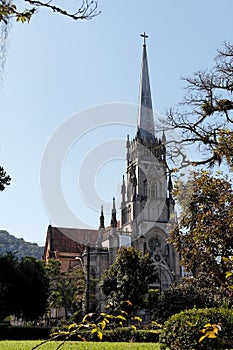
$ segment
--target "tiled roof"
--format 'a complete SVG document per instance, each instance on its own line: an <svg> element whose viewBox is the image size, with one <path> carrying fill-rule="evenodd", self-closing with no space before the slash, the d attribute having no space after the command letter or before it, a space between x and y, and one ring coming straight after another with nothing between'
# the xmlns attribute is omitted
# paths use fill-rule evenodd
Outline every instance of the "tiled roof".
<svg viewBox="0 0 233 350"><path fill-rule="evenodd" d="M45 251L49 243L51 251L68 252L74 252L81 253L85 245L95 246L98 236L98 230L84 229L69 228L65 228L55 227L49 226L48 228L46 242Z"/></svg>

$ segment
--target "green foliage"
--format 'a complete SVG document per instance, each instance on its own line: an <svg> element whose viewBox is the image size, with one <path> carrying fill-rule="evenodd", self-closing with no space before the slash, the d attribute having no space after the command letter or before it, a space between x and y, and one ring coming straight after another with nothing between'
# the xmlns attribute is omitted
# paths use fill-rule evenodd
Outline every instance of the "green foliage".
<svg viewBox="0 0 233 350"><path fill-rule="evenodd" d="M144 256L138 251L131 247L130 248L122 247L118 253L115 261L106 273L102 277L101 285L103 293L108 297L108 303L112 310L119 309L123 306L126 311L132 310L133 311L143 308L143 301L148 289L148 283L153 282L154 269L152 260L150 259L148 255ZM131 301L133 308L128 304L129 308L125 303L126 299ZM123 301L124 305L121 305Z"/></svg>
<svg viewBox="0 0 233 350"><path fill-rule="evenodd" d="M233 193L231 184L226 177L212 176L206 171L195 172L193 177L184 187L186 198L185 202L179 201L182 207L181 220L171 231L170 236L170 242L173 243L177 251L181 256L181 261L187 272L191 272L194 275L200 272L208 273L216 277L220 282L225 283L227 267L225 259L230 257L233 251L232 228L233 226L231 218L233 215ZM180 199L180 188L176 188L174 192L176 198Z"/></svg>
<svg viewBox="0 0 233 350"><path fill-rule="evenodd" d="M233 289L233 256L230 257L225 259L226 265L227 263L228 271L226 273L226 278L228 285L229 288Z"/></svg>
<svg viewBox="0 0 233 350"><path fill-rule="evenodd" d="M154 318L163 322L173 315L182 311L194 308L211 308L226 305L231 306L232 304L231 291L226 286L222 286L216 278L208 274L200 273L198 276L194 277L185 278L178 283L172 284L169 288L162 292L155 303L151 307L151 312Z"/></svg>
<svg viewBox="0 0 233 350"><path fill-rule="evenodd" d="M2 320L6 317L18 310L19 305L18 302L18 288L20 284L19 263L16 257L12 254L9 253L4 256L0 256L0 319Z"/></svg>
<svg viewBox="0 0 233 350"><path fill-rule="evenodd" d="M112 329L119 327L123 327L123 325L129 322L129 315L125 311L121 311L117 313L99 313L101 314L94 313L89 313L84 316L81 323L77 324L75 323L69 324L64 326L63 329L59 329L52 333L50 339L46 340L37 346L36 347L40 346L47 342L52 340L59 339L63 340L62 346L68 340L79 340L86 341L87 339L83 337L83 330L88 331L88 333L84 332L84 336L88 336L89 339L93 340L98 340L102 341L103 337L105 334L107 328ZM134 330L137 328L133 325L132 328Z"/></svg>
<svg viewBox="0 0 233 350"><path fill-rule="evenodd" d="M52 332L51 337L36 346L36 348L46 343L56 339L61 339L62 342L60 346L66 344L68 340L91 341L118 342L154 342L158 341L160 329L140 330L137 329L136 324L140 324L141 318L137 316L131 316L124 311L109 313L90 313L84 316L81 323L78 324L74 323L66 325L61 329L58 328Z"/></svg>
<svg viewBox="0 0 233 350"><path fill-rule="evenodd" d="M39 261L32 257L24 257L19 264L20 281L20 285L17 287L17 291L20 304L20 308L16 315L21 317L26 320L33 320L38 318L46 313L48 304L49 288L49 280L46 275L43 261Z"/></svg>
<svg viewBox="0 0 233 350"><path fill-rule="evenodd" d="M233 310L224 308L214 308L210 309L194 309L171 316L165 323L160 336L160 341L163 345L163 350L167 347L172 350L209 349L207 350L220 349L224 349L226 345L233 344ZM221 324L221 331L216 338L206 337L202 339L203 330L208 324L213 325Z"/></svg>
<svg viewBox="0 0 233 350"><path fill-rule="evenodd" d="M14 314L24 319L29 320L42 316L46 312L48 294L49 282L46 276L43 263L32 257L23 258L20 262L13 253L8 253L5 255L0 257L0 319L3 319L7 316Z"/></svg>
<svg viewBox="0 0 233 350"><path fill-rule="evenodd" d="M25 240L21 238L17 238L14 236L9 234L8 232L4 230L0 230L0 255L6 254L8 252L12 252L19 259L20 259L26 256L32 256L37 259L39 260L42 258L44 251L44 247L38 246L38 244L24 241Z"/></svg>
<svg viewBox="0 0 233 350"><path fill-rule="evenodd" d="M75 313L79 312L82 308L83 297L85 286L85 282L84 273L82 268L76 268L64 273L60 273L60 263L55 260L50 260L48 264L45 265L46 272L48 277L50 281L49 304L49 309L63 307L65 308L66 316L68 316L68 313Z"/></svg>
<svg viewBox="0 0 233 350"><path fill-rule="evenodd" d="M145 308L149 310L150 310L152 318L153 318L153 310L155 306L156 305L157 305L160 294L159 290L157 289L149 289L144 300Z"/></svg>
<svg viewBox="0 0 233 350"><path fill-rule="evenodd" d="M37 344L38 343L38 339L46 339L49 337L51 330L49 327L27 326L18 326L20 327L14 326L0 326L0 341L3 340L37 340ZM15 349L22 349L19 347L15 347ZM2 345L0 345L0 349L2 350Z"/></svg>
<svg viewBox="0 0 233 350"><path fill-rule="evenodd" d="M7 175L3 167L1 165L0 167L0 191L3 191L4 190L6 186L10 185L10 183L11 179L9 175ZM0 22L1 20L1 13L0 15Z"/></svg>

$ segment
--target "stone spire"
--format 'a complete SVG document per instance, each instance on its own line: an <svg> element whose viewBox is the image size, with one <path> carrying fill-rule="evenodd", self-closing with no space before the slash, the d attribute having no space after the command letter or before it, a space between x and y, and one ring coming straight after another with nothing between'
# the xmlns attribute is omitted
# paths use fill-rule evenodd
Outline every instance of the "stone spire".
<svg viewBox="0 0 233 350"><path fill-rule="evenodd" d="M113 203L112 214L111 223L111 227L117 227L116 211L115 202L115 197L113 197Z"/></svg>
<svg viewBox="0 0 233 350"><path fill-rule="evenodd" d="M149 73L147 57L146 44L146 38L148 37L145 33L141 35L144 39L142 58L141 73L140 83L139 102L138 119L137 126L139 134L141 138L148 137L149 139L154 138L154 123L152 103L151 92L150 88Z"/></svg>
<svg viewBox="0 0 233 350"><path fill-rule="evenodd" d="M126 206L125 205L126 199L125 197L126 193L126 188L124 175L123 174L122 181L121 191L122 199L122 207Z"/></svg>
<svg viewBox="0 0 233 350"><path fill-rule="evenodd" d="M102 206L101 204L101 211L100 220L100 224L99 228L101 229L102 227L104 229L105 228L104 221L103 204Z"/></svg>

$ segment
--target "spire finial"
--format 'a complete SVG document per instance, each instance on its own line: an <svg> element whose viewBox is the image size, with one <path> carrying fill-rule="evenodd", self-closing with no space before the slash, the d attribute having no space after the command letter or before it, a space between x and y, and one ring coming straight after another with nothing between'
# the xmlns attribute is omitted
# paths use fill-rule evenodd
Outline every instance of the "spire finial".
<svg viewBox="0 0 233 350"><path fill-rule="evenodd" d="M144 33L139 35L142 37L143 37L144 41L144 47L146 44L146 39L148 38L148 34L147 36L145 32Z"/></svg>
<svg viewBox="0 0 233 350"><path fill-rule="evenodd" d="M104 221L103 204L102 206L101 204L101 209L100 220L100 224L99 228L102 229L100 228L105 228Z"/></svg>
<svg viewBox="0 0 233 350"><path fill-rule="evenodd" d="M116 211L115 202L115 197L113 197L113 206L112 211L111 226L113 227L117 227Z"/></svg>

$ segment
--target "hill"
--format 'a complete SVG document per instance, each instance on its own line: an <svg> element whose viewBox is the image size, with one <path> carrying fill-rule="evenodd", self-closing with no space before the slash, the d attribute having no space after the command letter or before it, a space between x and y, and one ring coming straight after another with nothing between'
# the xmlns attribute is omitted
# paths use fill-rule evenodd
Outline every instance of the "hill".
<svg viewBox="0 0 233 350"><path fill-rule="evenodd" d="M4 255L6 252L10 252L15 253L18 258L20 259L23 257L28 256L32 256L39 260L41 260L44 251L44 247L38 246L38 244L24 241L24 239L22 238L16 238L15 236L11 235L6 231L4 230L0 230L0 255Z"/></svg>

